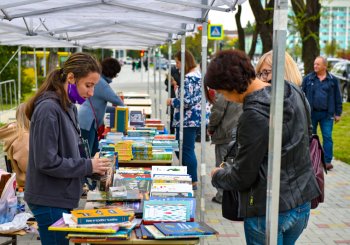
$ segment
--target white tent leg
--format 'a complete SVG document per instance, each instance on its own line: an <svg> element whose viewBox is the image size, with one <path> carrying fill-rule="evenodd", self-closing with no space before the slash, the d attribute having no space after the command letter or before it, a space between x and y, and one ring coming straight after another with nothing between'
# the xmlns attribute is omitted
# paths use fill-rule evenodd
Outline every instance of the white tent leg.
<svg viewBox="0 0 350 245"><path fill-rule="evenodd" d="M183 146L183 137L184 117L184 89L185 69L185 52L186 38L186 34L184 34L181 38L181 69L180 76L181 74L180 94L180 120L179 139L179 161L180 165L182 165L183 153L182 154Z"/></svg>

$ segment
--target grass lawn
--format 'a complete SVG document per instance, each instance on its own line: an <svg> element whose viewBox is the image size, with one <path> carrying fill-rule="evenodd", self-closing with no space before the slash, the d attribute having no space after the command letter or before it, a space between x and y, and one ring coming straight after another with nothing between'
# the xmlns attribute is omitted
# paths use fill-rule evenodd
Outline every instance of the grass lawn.
<svg viewBox="0 0 350 245"><path fill-rule="evenodd" d="M341 119L341 121L335 124L334 123L333 134L334 156L337 160L340 160L348 164L350 164L350 103L343 103L343 111Z"/></svg>

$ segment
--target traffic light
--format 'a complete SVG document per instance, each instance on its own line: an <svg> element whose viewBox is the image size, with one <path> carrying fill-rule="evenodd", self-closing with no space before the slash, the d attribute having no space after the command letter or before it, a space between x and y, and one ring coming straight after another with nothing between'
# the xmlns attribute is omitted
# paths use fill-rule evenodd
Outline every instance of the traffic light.
<svg viewBox="0 0 350 245"><path fill-rule="evenodd" d="M144 57L144 52L146 51L142 50L140 52L140 57Z"/></svg>

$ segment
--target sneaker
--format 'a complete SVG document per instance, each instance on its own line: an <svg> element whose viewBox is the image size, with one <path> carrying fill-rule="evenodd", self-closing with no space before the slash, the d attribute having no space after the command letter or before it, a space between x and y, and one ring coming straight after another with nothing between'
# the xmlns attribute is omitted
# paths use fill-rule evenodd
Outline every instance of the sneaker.
<svg viewBox="0 0 350 245"><path fill-rule="evenodd" d="M326 167L327 171L329 171L334 168L332 164L330 163L326 163Z"/></svg>
<svg viewBox="0 0 350 245"><path fill-rule="evenodd" d="M216 199L216 197L213 197L212 200L212 202L219 203L217 204L222 204L222 202L221 202Z"/></svg>

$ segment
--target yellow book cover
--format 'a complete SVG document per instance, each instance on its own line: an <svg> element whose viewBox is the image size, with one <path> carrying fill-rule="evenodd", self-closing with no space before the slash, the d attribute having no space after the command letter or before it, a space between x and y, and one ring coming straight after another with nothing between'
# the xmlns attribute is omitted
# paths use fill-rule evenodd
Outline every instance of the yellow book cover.
<svg viewBox="0 0 350 245"><path fill-rule="evenodd" d="M130 217L127 213L122 210L118 208L110 208L108 209L101 209L79 210L75 210L71 211L72 217L73 220L78 224L88 224L119 223L129 221Z"/></svg>
<svg viewBox="0 0 350 245"><path fill-rule="evenodd" d="M50 226L49 226L48 230L53 231L64 231L75 232L92 233L96 233L113 234L117 232L119 228L119 226L114 224L104 226L94 227L69 227L69 225L65 224L63 218L60 219Z"/></svg>

